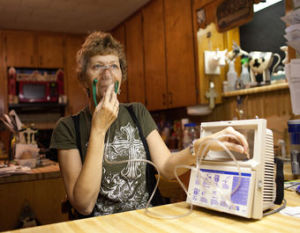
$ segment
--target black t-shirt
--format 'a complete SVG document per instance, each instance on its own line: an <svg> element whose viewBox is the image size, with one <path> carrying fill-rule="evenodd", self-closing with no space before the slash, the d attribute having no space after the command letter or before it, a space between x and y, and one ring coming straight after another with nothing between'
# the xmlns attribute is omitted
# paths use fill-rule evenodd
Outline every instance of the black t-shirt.
<svg viewBox="0 0 300 233"><path fill-rule="evenodd" d="M149 194L146 187L146 163L130 161L120 164L110 164L105 161L116 161L138 159L146 159L146 153L137 128L125 106L130 104L120 104L118 118L111 126L106 136L104 153L102 181L99 194L94 211L94 215L102 215L116 213L136 209L145 208L147 202L149 198ZM56 149L73 149L77 148L76 139L76 134L73 120L71 116L60 119L52 135L50 147ZM132 106L135 114L141 126L145 138L154 130L157 128L155 123L147 109L141 104L133 102ZM81 147L84 160L88 145L88 141L90 132L91 120L92 117L87 107L79 113L80 122Z"/></svg>

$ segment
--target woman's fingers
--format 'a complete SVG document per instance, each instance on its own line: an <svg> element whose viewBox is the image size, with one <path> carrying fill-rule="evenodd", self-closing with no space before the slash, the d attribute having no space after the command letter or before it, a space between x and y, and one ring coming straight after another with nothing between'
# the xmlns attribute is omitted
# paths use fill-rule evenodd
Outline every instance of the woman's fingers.
<svg viewBox="0 0 300 233"><path fill-rule="evenodd" d="M103 97L97 106L95 111L96 113L99 117L97 117L99 120L100 125L105 124L103 125L105 128L110 126L113 121L117 118L119 109L119 103L113 89L113 85L110 85L107 89Z"/></svg>
<svg viewBox="0 0 300 233"><path fill-rule="evenodd" d="M238 145L239 145L243 147L243 152L241 153L245 153L248 154L248 143L244 135L237 131L233 128L231 127L227 127L225 130L221 131L221 132L217 137L218 140L225 141Z"/></svg>
<svg viewBox="0 0 300 233"><path fill-rule="evenodd" d="M234 135L236 136L243 147L246 153L247 151L248 153L249 146L247 141L244 135L239 132L235 130L231 127L230 126L229 132L230 130L233 134Z"/></svg>
<svg viewBox="0 0 300 233"><path fill-rule="evenodd" d="M244 152L244 147L241 145L233 143L226 141L222 143L225 145L223 146L225 146L231 151L235 151L243 154L245 151Z"/></svg>

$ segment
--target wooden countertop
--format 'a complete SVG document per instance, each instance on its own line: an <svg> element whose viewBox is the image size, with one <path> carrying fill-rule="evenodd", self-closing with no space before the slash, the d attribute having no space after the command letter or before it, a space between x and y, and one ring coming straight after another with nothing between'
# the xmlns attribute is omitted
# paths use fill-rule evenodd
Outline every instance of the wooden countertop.
<svg viewBox="0 0 300 233"><path fill-rule="evenodd" d="M139 210L104 216L89 218L81 220L71 221L25 229L12 231L7 232L22 233L39 233L43 232L59 233L63 232L72 233L85 232L83 233L104 232L168 232L215 232L234 232L238 233L249 232L299 232L300 226L300 222L299 218L284 215L277 213L263 218L259 220L248 219L202 208L195 207L192 213L187 216L171 220L165 220L148 217L143 210ZM186 213L189 208L185 202L177 203L157 207L150 209L161 214L178 215ZM300 206L300 196L294 192L290 191L285 191L285 195L287 202L287 206Z"/></svg>
<svg viewBox="0 0 300 233"><path fill-rule="evenodd" d="M32 169L25 174L15 174L8 176L0 177L0 184L18 182L23 182L37 180L48 179L52 179L56 178L61 177L60 171L58 163L56 163L53 165L42 167L40 167Z"/></svg>

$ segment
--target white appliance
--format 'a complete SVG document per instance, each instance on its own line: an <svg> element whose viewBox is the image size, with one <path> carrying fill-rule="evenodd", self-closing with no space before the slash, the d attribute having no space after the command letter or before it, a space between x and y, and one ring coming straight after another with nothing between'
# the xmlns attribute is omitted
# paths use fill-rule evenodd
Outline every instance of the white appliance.
<svg viewBox="0 0 300 233"><path fill-rule="evenodd" d="M233 161L225 151L219 152L210 151L202 161L198 169L192 169L190 179L187 198L187 202L191 204L215 210L249 218L259 219L263 217L263 212L272 207L276 196L275 169L273 143L273 134L271 130L267 129L267 122L263 119L255 119L251 120L227 121L201 123L201 137L207 136L230 126L246 136L249 146L249 150L250 160L244 155L236 152L232 152L238 162Z"/></svg>

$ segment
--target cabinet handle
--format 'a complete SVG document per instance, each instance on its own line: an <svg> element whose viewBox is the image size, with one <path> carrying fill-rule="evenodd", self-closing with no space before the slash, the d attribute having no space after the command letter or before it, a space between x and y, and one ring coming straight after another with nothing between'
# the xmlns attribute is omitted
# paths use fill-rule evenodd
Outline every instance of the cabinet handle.
<svg viewBox="0 0 300 233"><path fill-rule="evenodd" d="M41 55L40 57L40 65L44 64L43 63L43 59Z"/></svg>
<svg viewBox="0 0 300 233"><path fill-rule="evenodd" d="M166 103L166 94L164 93L162 94L163 98L163 104L165 107Z"/></svg>

